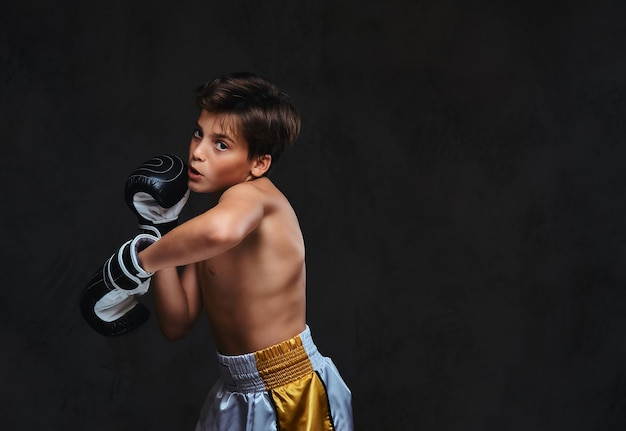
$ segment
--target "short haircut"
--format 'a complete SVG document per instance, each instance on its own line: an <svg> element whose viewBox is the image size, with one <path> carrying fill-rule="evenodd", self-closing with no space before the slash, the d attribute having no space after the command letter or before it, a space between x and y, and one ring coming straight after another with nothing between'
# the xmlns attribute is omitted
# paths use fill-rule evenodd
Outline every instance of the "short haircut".
<svg viewBox="0 0 626 431"><path fill-rule="evenodd" d="M245 72L239 72L221 76L199 87L196 92L196 106L213 114L224 114L236 121L234 125L241 136L248 144L248 159L251 160L269 154L272 158L272 166L278 160L285 150L295 142L300 130L300 115L288 96L282 92L269 80L256 74Z"/></svg>

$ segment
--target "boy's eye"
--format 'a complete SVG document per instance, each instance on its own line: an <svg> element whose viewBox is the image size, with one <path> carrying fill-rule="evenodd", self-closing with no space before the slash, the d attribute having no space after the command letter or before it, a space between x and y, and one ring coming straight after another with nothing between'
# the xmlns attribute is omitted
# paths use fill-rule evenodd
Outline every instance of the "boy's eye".
<svg viewBox="0 0 626 431"><path fill-rule="evenodd" d="M202 138L202 134L200 130L196 129L193 131L193 135L196 139L197 138L201 139Z"/></svg>
<svg viewBox="0 0 626 431"><path fill-rule="evenodd" d="M218 150L220 151L224 151L228 149L227 145L224 142L218 141L215 145Z"/></svg>

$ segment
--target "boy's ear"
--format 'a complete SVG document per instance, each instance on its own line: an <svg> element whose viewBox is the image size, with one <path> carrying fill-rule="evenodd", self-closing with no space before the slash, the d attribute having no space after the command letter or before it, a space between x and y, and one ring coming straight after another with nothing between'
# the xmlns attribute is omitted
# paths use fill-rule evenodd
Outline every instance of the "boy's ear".
<svg viewBox="0 0 626 431"><path fill-rule="evenodd" d="M269 169L271 165L271 155L267 154L257 158L253 163L251 170L251 174L255 177L258 178L264 175Z"/></svg>

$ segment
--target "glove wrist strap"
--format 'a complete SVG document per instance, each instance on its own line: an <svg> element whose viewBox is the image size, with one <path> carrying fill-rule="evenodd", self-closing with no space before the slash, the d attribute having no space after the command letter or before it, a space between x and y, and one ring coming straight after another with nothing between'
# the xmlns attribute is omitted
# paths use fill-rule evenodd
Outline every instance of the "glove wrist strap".
<svg viewBox="0 0 626 431"><path fill-rule="evenodd" d="M139 252L159 239L155 236L147 234L140 234L135 237L121 246L117 253L111 256L103 267L103 278L112 290L116 288L125 290L131 295L135 289L140 288L144 282L150 278L153 273L145 271L140 264L138 257Z"/></svg>

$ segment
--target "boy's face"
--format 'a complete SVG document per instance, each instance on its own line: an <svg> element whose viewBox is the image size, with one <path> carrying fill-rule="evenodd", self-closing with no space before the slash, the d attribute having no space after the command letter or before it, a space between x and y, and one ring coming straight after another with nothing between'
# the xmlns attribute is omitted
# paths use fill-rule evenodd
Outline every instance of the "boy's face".
<svg viewBox="0 0 626 431"><path fill-rule="evenodd" d="M254 178L252 171L255 161L248 161L248 145L240 136L233 118L225 115L215 114L202 110L198 119L190 145L189 156L188 186L193 192L203 193L222 192L231 186Z"/></svg>

